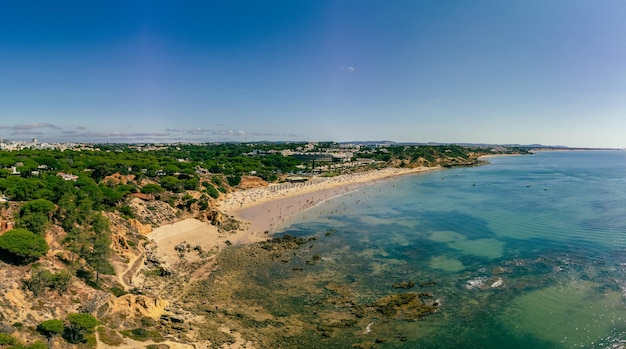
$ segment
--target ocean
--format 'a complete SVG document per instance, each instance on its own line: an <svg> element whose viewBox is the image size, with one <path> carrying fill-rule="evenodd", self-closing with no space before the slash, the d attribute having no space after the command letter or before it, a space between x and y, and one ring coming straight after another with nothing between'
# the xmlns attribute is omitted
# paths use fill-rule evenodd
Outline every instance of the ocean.
<svg viewBox="0 0 626 349"><path fill-rule="evenodd" d="M239 296L264 308L285 325L284 333L276 335L276 347L329 348L622 348L626 343L626 151L567 151L563 152L539 152L533 155L493 157L486 166L448 169L390 179L327 201L288 220L277 236L289 235L309 239L290 258L257 268L250 280L273 297L256 298L242 291ZM406 303L408 298L392 298L404 294L417 295L418 303Z"/></svg>

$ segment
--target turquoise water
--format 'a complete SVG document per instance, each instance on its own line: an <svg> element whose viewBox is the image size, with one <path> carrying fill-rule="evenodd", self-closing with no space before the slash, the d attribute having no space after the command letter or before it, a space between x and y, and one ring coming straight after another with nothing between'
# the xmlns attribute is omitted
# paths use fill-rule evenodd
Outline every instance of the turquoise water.
<svg viewBox="0 0 626 349"><path fill-rule="evenodd" d="M265 282L296 290L309 282L308 294L285 296L293 301L291 312L298 312L298 303L311 304L333 285L348 288L358 302L365 304L390 293L408 291L392 289L391 284L411 280L416 286L411 291L432 293L439 303L437 312L417 321L389 320L371 315L345 331L355 341L375 340L376 348L424 348L447 347L483 348L622 348L626 340L626 151L595 152L543 152L532 155L491 158L488 166L452 169L398 178L366 187L313 208L287 222L283 234L318 238L302 259L304 272L298 276L274 271L275 278ZM303 263L312 254L319 256L315 263Z"/></svg>

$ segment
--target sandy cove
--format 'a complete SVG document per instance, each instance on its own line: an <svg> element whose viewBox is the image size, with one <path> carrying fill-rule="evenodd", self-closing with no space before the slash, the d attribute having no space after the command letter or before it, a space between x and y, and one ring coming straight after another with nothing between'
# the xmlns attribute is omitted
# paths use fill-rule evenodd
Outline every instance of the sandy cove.
<svg viewBox="0 0 626 349"><path fill-rule="evenodd" d="M247 224L247 227L234 233L220 234L215 226L193 219L187 219L171 224L164 225L155 229L148 237L156 242L158 254L167 262L173 264L178 260L178 254L173 247L185 241L192 246L201 246L204 251L218 250L226 246L227 242L233 244L243 244L266 240L283 221L292 216L302 212L324 201L353 191L361 186L375 183L388 178L440 169L440 167L418 167L409 169L405 168L391 168L341 175L333 177L315 177L308 182L292 184L288 183L272 184L266 187L242 190L231 193L222 200L219 204L220 211L237 219Z"/></svg>
<svg viewBox="0 0 626 349"><path fill-rule="evenodd" d="M306 183L290 184L274 184L266 187L237 191L226 196L220 203L219 207L222 212L246 223L247 227L232 233L219 233L216 226L194 219L187 219L171 224L160 226L147 236L156 243L156 253L167 263L174 265L180 260L174 247L184 241L191 246L200 246L205 251L218 251L227 246L227 241L232 244L244 244L268 239L279 224L288 218L331 198L351 192L364 185L372 184L392 177L440 169L439 167L433 168L420 167L411 169L399 169L389 168L373 171L329 177L317 177ZM223 346L230 349L255 348L252 343L242 338L240 334L225 328L223 330L235 336L235 342ZM214 265L210 263L193 273L206 277ZM167 344L174 348L185 349L197 346L167 341ZM128 346L122 348L131 348L137 342L127 341ZM200 258L188 253L185 258Z"/></svg>

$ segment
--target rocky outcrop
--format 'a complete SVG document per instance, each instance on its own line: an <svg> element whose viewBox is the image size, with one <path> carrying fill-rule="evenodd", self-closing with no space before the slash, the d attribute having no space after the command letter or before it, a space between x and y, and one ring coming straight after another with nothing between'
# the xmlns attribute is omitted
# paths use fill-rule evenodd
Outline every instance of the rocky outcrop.
<svg viewBox="0 0 626 349"><path fill-rule="evenodd" d="M268 186L268 182L259 177L255 176L241 176L241 181L237 187L241 189L248 189L253 188L264 187Z"/></svg>
<svg viewBox="0 0 626 349"><path fill-rule="evenodd" d="M135 219L129 219L128 222L131 227L131 228L135 229L137 233L144 236L152 232L152 230L153 230L151 225L141 223L139 220Z"/></svg>
<svg viewBox="0 0 626 349"><path fill-rule="evenodd" d="M134 182L135 178L135 175L131 174L127 175L122 175L118 172L113 174L109 176L104 177L100 183L104 183L108 185L116 185L120 184L125 185L129 183L130 182Z"/></svg>
<svg viewBox="0 0 626 349"><path fill-rule="evenodd" d="M134 198L129 201L129 205L137 216L140 223L155 226L172 223L178 220L179 210L162 201L151 201L147 202L138 198Z"/></svg>
<svg viewBox="0 0 626 349"><path fill-rule="evenodd" d="M417 320L437 311L438 302L434 298L433 294L428 293L406 292L408 293L393 294L382 297L367 307L375 309L379 313L389 318L393 318L403 320Z"/></svg>
<svg viewBox="0 0 626 349"><path fill-rule="evenodd" d="M107 302L103 309L104 315L121 316L128 318L139 317L149 317L157 321L162 315L166 313L165 309L169 306L169 301L159 298L153 298L143 295L127 294Z"/></svg>

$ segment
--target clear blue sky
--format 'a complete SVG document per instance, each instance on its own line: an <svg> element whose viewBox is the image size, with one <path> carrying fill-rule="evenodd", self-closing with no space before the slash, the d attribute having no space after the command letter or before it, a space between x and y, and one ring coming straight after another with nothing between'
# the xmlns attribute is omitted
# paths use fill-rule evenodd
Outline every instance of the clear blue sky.
<svg viewBox="0 0 626 349"><path fill-rule="evenodd" d="M45 1L1 0L0 5L0 138L13 140L127 142L298 140L383 140L429 142L535 143L590 147L626 147L626 1L533 0L433 1L408 0L162 1Z"/></svg>

